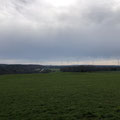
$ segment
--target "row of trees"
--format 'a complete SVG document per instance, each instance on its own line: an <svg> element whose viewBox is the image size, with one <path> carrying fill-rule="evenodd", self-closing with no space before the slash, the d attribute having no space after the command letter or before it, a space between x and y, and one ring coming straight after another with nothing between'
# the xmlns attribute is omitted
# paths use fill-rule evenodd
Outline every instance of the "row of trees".
<svg viewBox="0 0 120 120"><path fill-rule="evenodd" d="M120 66L94 66L86 65L83 65L79 66L67 66L60 69L62 72L88 72L101 71L120 71Z"/></svg>

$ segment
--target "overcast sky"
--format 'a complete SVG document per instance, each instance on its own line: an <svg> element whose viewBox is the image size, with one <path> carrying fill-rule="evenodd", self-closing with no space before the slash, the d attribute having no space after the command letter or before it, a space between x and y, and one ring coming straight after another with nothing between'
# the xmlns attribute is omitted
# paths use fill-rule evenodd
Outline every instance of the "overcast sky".
<svg viewBox="0 0 120 120"><path fill-rule="evenodd" d="M51 61L70 60L70 61L75 60L82 60L90 58L95 59L103 58L104 59L119 58L120 54L120 0L0 0L0 59L2 63L5 61L7 62L12 61L14 64L17 61L24 63L24 62L28 63L33 62L47 61L47 62Z"/></svg>

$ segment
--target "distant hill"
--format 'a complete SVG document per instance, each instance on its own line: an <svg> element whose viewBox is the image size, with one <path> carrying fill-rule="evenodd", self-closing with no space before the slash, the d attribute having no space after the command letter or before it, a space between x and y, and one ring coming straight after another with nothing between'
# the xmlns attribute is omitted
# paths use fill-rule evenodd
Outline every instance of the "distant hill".
<svg viewBox="0 0 120 120"><path fill-rule="evenodd" d="M102 71L120 71L120 66L99 66L95 65L97 66L93 65L95 66L89 65L76 65L60 66L53 66L45 65L47 66L43 65L45 66L41 65L33 65L29 64L31 65L14 64L10 65L12 64L8 65L10 64L0 64L0 75L5 74L24 74L37 73L41 73L56 72L60 72L58 71L65 72L87 72Z"/></svg>
<svg viewBox="0 0 120 120"><path fill-rule="evenodd" d="M46 67L45 66L39 65L22 65L16 64L12 65L0 64L0 74L16 74L20 73L18 74L27 73L39 73L42 71L40 70L44 70L42 69Z"/></svg>

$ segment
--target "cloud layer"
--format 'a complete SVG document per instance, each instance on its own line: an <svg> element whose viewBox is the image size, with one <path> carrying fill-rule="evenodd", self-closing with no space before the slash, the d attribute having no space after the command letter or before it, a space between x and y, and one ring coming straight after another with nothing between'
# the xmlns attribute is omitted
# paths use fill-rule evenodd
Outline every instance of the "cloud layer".
<svg viewBox="0 0 120 120"><path fill-rule="evenodd" d="M72 4L69 3L69 0L65 0L65 4L61 3L54 3L54 0L38 0L0 0L0 58L3 59L30 60L36 61L47 60L45 61L54 60L72 58L77 58L81 59L89 57L93 58L97 58L101 57L105 58L116 57L116 58L120 56L120 46L119 48L120 40L120 0L77 0L71 1Z"/></svg>

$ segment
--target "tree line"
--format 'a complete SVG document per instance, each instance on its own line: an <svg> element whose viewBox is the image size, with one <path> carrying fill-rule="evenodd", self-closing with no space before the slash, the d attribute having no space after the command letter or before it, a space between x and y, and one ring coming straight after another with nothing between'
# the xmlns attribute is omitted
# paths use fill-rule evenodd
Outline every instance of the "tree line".
<svg viewBox="0 0 120 120"><path fill-rule="evenodd" d="M86 65L82 65L80 66L66 66L61 68L60 71L65 72L88 72L101 71L120 71L120 66L96 66Z"/></svg>

